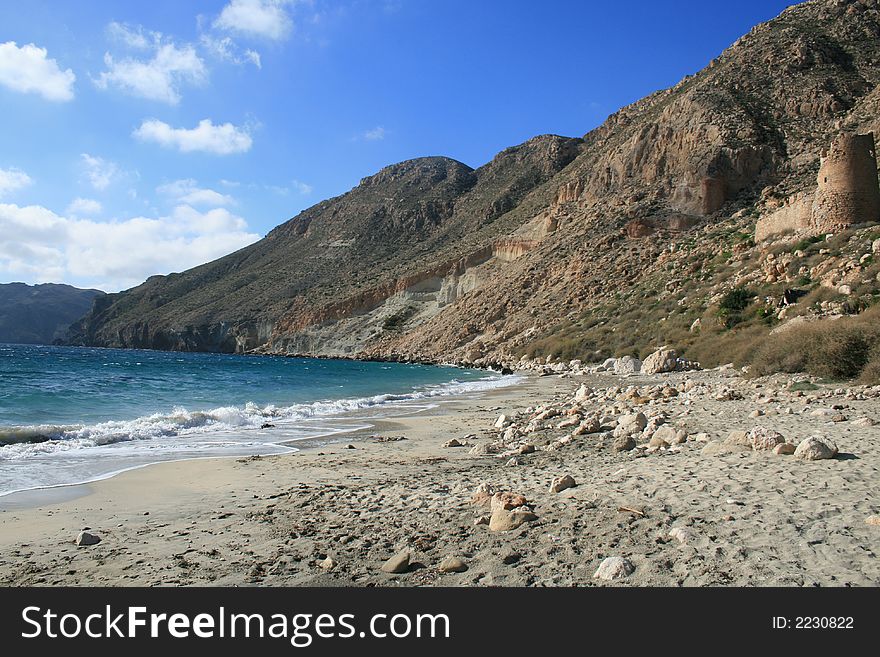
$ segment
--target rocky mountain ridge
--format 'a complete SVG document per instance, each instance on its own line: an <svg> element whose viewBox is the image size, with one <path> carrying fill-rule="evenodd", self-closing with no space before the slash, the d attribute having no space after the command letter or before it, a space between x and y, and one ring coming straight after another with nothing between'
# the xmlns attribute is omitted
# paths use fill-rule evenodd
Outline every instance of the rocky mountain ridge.
<svg viewBox="0 0 880 657"><path fill-rule="evenodd" d="M840 231L835 249L798 249L810 262L785 250L793 238L783 234L767 242L754 242L755 223L794 196L815 190L820 154L840 132L880 132L880 9L876 0L811 0L752 30L698 73L618 111L581 139L544 135L505 151L477 170L445 158L423 158L387 167L348 193L309 208L248 248L184 273L152 278L137 288L101 299L70 334L73 343L126 347L344 356L489 364L516 363L523 354L602 360L609 356L646 353L670 343L686 356L704 360L707 343L730 342L745 329L756 335L781 321L774 305L785 289L798 285L815 296L834 291L826 302L857 312L878 297L873 261L861 259L878 217L861 217L852 231ZM728 291L750 284L750 306L739 311L737 323L718 305ZM799 271L818 267L847 273L815 280ZM770 256L792 255L782 272L767 273ZM846 275L860 284L840 293ZM812 304L789 314L811 313Z"/></svg>

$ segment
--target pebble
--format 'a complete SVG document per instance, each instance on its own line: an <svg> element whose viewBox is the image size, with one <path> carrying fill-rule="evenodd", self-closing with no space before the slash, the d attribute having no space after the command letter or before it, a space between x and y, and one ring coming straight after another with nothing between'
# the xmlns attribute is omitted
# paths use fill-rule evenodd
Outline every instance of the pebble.
<svg viewBox="0 0 880 657"><path fill-rule="evenodd" d="M593 576L595 578L607 581L624 578L632 574L635 569L631 562L624 558L620 557L609 557L603 560Z"/></svg>
<svg viewBox="0 0 880 657"><path fill-rule="evenodd" d="M99 544L102 539L98 535L90 533L86 531L82 531L76 536L75 542L77 546L89 546Z"/></svg>
<svg viewBox="0 0 880 657"><path fill-rule="evenodd" d="M440 563L438 570L443 573L458 573L466 571L468 567L462 559L454 556L449 556Z"/></svg>
<svg viewBox="0 0 880 657"><path fill-rule="evenodd" d="M572 475L566 474L553 480L550 487L550 493L558 493L569 488L576 486L576 483Z"/></svg>
<svg viewBox="0 0 880 657"><path fill-rule="evenodd" d="M381 567L381 571L391 574L398 574L406 572L409 568L411 555L408 550L404 550L389 558Z"/></svg>

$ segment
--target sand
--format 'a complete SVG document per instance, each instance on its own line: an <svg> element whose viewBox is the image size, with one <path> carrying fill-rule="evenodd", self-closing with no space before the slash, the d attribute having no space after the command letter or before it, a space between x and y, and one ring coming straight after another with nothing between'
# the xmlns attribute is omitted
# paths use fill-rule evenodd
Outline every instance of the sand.
<svg viewBox="0 0 880 657"><path fill-rule="evenodd" d="M789 390L790 376L751 381L730 370L643 376L530 376L520 385L442 403L435 409L381 423L368 432L334 437L334 442L282 456L195 460L154 465L87 485L0 498L0 585L20 585L521 586L843 586L880 585L880 527L865 521L880 512L880 428L861 419L880 420L880 399L874 389L821 387L805 393ZM615 451L608 431L564 439L574 427L557 428L571 408L583 413L639 411L665 415L668 423L691 434L686 443L649 450ZM704 440L722 441L732 429L748 430L758 424L779 431L791 444L816 433L833 438L840 450L836 458L816 461L750 450L708 455ZM490 507L471 502L480 484L523 495L536 519L510 531L491 531L485 523ZM514 415L521 428L536 416L535 406L548 404L562 415L531 423L533 429L500 448L517 452L524 443L537 446L536 451L515 456L471 453L473 446L499 445L498 414ZM627 576L606 582L593 576L606 557L623 557L633 568ZM403 550L410 554L410 565L404 574L383 573L381 564ZM678 387L680 395L651 401L644 395L656 386ZM548 491L553 479L568 473L577 484L558 493ZM74 539L85 528L102 539L97 545L76 547ZM578 407L571 397L583 382L596 392ZM454 556L467 567L463 572L441 572L440 564ZM443 447L452 437L467 443L466 447Z"/></svg>

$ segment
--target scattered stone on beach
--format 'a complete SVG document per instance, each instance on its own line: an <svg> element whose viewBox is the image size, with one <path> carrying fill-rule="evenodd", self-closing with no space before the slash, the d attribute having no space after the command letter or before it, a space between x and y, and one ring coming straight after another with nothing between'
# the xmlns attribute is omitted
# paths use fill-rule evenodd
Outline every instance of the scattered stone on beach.
<svg viewBox="0 0 880 657"><path fill-rule="evenodd" d="M874 420L870 418L866 417L862 417L852 421L852 425L857 427L864 428L871 427L876 424Z"/></svg>
<svg viewBox="0 0 880 657"><path fill-rule="evenodd" d="M609 581L626 577L633 573L635 569L630 561L621 557L608 557L603 560L593 576L594 578Z"/></svg>
<svg viewBox="0 0 880 657"><path fill-rule="evenodd" d="M372 436L373 442L380 443L384 443L402 441L408 439L404 436L383 436L375 435L377 436Z"/></svg>
<svg viewBox="0 0 880 657"><path fill-rule="evenodd" d="M490 515L482 515L475 518L474 523L475 526L488 525L490 521Z"/></svg>
<svg viewBox="0 0 880 657"><path fill-rule="evenodd" d="M669 531L669 537L677 540L680 544L685 545L692 543L698 536L696 531L687 527L675 527Z"/></svg>
<svg viewBox="0 0 880 657"><path fill-rule="evenodd" d="M523 495L507 491L497 492L491 497L490 507L493 512L497 510L511 510L525 505L529 502Z"/></svg>
<svg viewBox="0 0 880 657"><path fill-rule="evenodd" d="M739 430L735 430L730 432L723 442L726 445L732 447L743 447L749 449L753 449L753 443L751 435L747 432Z"/></svg>
<svg viewBox="0 0 880 657"><path fill-rule="evenodd" d="M615 435L630 435L638 433L644 430L648 423L646 416L641 413L623 415L618 418L617 422L617 426L615 430Z"/></svg>
<svg viewBox="0 0 880 657"><path fill-rule="evenodd" d="M676 370L678 365L678 358L676 352L670 349L661 348L646 357L641 366L641 373L646 374L654 374L672 372Z"/></svg>
<svg viewBox="0 0 880 657"><path fill-rule="evenodd" d="M586 385L587 384L582 384L576 392L574 396L574 401L579 402L584 401L590 398L593 394L593 390Z"/></svg>
<svg viewBox="0 0 880 657"><path fill-rule="evenodd" d="M614 439L612 446L613 451L617 452L630 451L636 447L636 439L631 435L627 435L623 436L620 436Z"/></svg>
<svg viewBox="0 0 880 657"><path fill-rule="evenodd" d="M569 488L576 486L576 482L572 476L568 474L565 474L553 480L550 487L550 493L558 493Z"/></svg>
<svg viewBox="0 0 880 657"><path fill-rule="evenodd" d="M791 455L795 453L796 448L793 444L785 442L777 445L773 448L773 453L777 455Z"/></svg>
<svg viewBox="0 0 880 657"><path fill-rule="evenodd" d="M765 411L761 409L756 409L749 414L749 418L756 418L761 417L765 415Z"/></svg>
<svg viewBox="0 0 880 657"><path fill-rule="evenodd" d="M696 442L706 443L710 442L711 438L709 434L705 432L699 432L688 437Z"/></svg>
<svg viewBox="0 0 880 657"><path fill-rule="evenodd" d="M454 556L449 556L440 563L438 570L442 573L460 573L465 571L469 568L461 558Z"/></svg>
<svg viewBox="0 0 880 657"><path fill-rule="evenodd" d="M805 460L821 460L834 458L838 454L838 449L836 445L831 439L824 436L814 436L806 439L799 444L794 453L794 457Z"/></svg>
<svg viewBox="0 0 880 657"><path fill-rule="evenodd" d="M492 513L489 522L489 527L490 531L509 531L518 528L525 523L537 520L537 516L532 512L526 508L519 507L511 510L500 508L495 509Z"/></svg>
<svg viewBox="0 0 880 657"><path fill-rule="evenodd" d="M347 444L346 447L346 449L352 450L356 449L355 445L351 444Z"/></svg>
<svg viewBox="0 0 880 657"><path fill-rule="evenodd" d="M785 443L785 438L777 431L761 426L755 426L748 434L751 443L751 447L756 451L772 451L777 445Z"/></svg>
<svg viewBox="0 0 880 657"><path fill-rule="evenodd" d="M632 374L640 372L642 366L642 362L639 359L632 356L624 356L614 360L613 367L614 373L620 375Z"/></svg>
<svg viewBox="0 0 880 657"><path fill-rule="evenodd" d="M404 550L389 558L381 567L381 571L391 574L398 574L406 572L409 569L411 554L408 550Z"/></svg>
<svg viewBox="0 0 880 657"><path fill-rule="evenodd" d="M518 454L527 454L534 453L536 450L535 446L527 443L520 446L518 450Z"/></svg>
<svg viewBox="0 0 880 657"><path fill-rule="evenodd" d="M78 546L91 546L100 543L102 539L97 535L91 533L87 531L81 531L77 536L74 543Z"/></svg>
<svg viewBox="0 0 880 657"><path fill-rule="evenodd" d="M573 436L585 435L598 432L600 429L600 423L598 419L593 416L582 421L572 433Z"/></svg>
<svg viewBox="0 0 880 657"><path fill-rule="evenodd" d="M443 443L442 448L448 448L463 447L469 443L463 442L456 438L453 438Z"/></svg>
<svg viewBox="0 0 880 657"><path fill-rule="evenodd" d="M319 567L325 570L329 571L334 569L338 565L336 561L329 556L322 560L318 563Z"/></svg>
<svg viewBox="0 0 880 657"><path fill-rule="evenodd" d="M872 526L880 526L880 515L871 515L865 519L865 524Z"/></svg>
<svg viewBox="0 0 880 657"><path fill-rule="evenodd" d="M488 504L495 493L495 489L493 485L487 482L483 482L476 487L471 499L472 504L479 505L484 505Z"/></svg>
<svg viewBox="0 0 880 657"><path fill-rule="evenodd" d="M499 429L504 429L508 427L512 423L508 416L504 414L499 416L494 425L494 428Z"/></svg>

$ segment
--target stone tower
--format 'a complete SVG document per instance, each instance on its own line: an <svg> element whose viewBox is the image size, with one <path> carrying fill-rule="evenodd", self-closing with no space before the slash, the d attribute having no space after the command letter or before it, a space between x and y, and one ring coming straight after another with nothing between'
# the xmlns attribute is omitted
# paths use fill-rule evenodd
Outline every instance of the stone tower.
<svg viewBox="0 0 880 657"><path fill-rule="evenodd" d="M832 143L827 152L822 154L817 188L812 205L811 228L817 232L836 232L847 228L851 225L880 220L880 188L878 184L877 162L875 152L874 133L863 134L842 133Z"/></svg>

